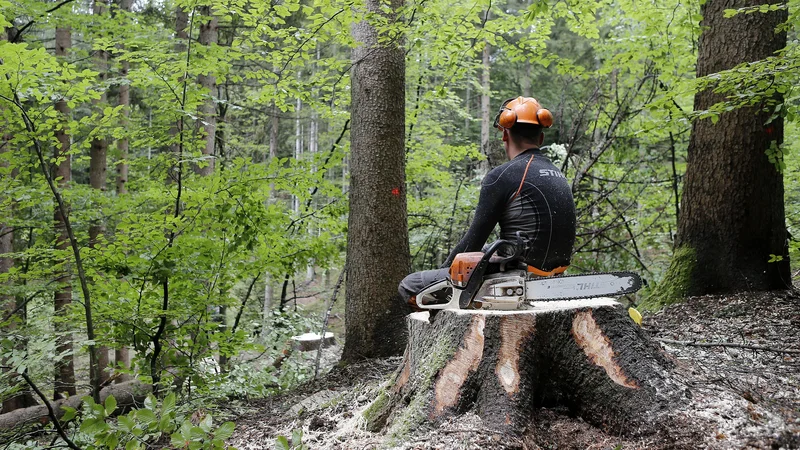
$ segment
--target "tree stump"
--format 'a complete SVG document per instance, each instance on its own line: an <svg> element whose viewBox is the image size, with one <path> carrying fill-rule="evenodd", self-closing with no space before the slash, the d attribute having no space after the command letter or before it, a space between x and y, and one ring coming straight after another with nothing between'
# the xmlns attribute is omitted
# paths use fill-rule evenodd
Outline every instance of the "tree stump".
<svg viewBox="0 0 800 450"><path fill-rule="evenodd" d="M428 311L408 315L408 342L403 361L394 377L364 414L369 428L376 431L387 427L391 434L402 435L425 422L435 424L470 411L476 413L489 428L510 433L518 433L528 426L534 408L562 406L592 424L614 433L638 435L652 431L660 415L678 404L685 390L670 377L673 364L628 316L623 307L612 299L586 300L537 303L533 309L514 311L449 310L439 312L431 321Z"/></svg>
<svg viewBox="0 0 800 450"><path fill-rule="evenodd" d="M329 347L335 344L334 332L326 332L324 338L318 334L314 333L306 333L298 336L294 336L290 339L293 341L293 347L297 350L304 352L316 350L322 345L323 349Z"/></svg>

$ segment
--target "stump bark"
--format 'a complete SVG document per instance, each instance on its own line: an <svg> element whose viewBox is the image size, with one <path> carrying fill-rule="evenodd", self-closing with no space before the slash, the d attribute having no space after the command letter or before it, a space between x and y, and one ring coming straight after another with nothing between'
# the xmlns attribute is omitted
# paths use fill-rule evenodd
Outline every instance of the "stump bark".
<svg viewBox="0 0 800 450"><path fill-rule="evenodd" d="M480 416L488 428L511 433L521 432L529 425L534 408L562 406L590 423L610 432L632 435L646 434L656 426L658 417L680 403L684 390L671 376L672 363L663 353L628 316L623 307L611 299L537 303L533 309L516 311L447 310L439 312L432 320L427 312L411 314L407 319L409 337L403 361L392 381L364 413L369 428L373 430L387 428L391 434L402 435L425 422L435 424L470 411Z"/></svg>

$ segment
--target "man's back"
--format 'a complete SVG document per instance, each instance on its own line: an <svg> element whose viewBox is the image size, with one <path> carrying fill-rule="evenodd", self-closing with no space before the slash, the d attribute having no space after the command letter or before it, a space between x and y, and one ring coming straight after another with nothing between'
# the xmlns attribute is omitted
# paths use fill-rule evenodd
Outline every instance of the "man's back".
<svg viewBox="0 0 800 450"><path fill-rule="evenodd" d="M499 218L502 239L513 239L517 231L523 232L531 241L531 250L525 257L526 263L540 270L549 271L556 268L569 265L571 253L575 238L576 224L574 202L570 186L563 174L537 149L531 149L521 154L513 160L494 169L486 178L484 185L488 183L502 184L502 192L498 189L498 194L506 198L504 210Z"/></svg>
<svg viewBox="0 0 800 450"><path fill-rule="evenodd" d="M517 231L524 233L531 241L531 250L525 258L526 263L539 270L546 271L569 265L576 227L575 210L570 185L562 174L539 149L530 149L523 152L510 161L490 171L482 182L480 198L472 224L464 237L453 250L444 266L448 266L456 253L480 250L496 224L500 224L501 238L514 239Z"/></svg>

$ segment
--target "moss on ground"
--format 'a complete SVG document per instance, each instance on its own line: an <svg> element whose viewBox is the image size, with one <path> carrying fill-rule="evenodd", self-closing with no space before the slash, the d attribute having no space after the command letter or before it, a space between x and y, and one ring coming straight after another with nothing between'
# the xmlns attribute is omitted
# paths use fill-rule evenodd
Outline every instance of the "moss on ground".
<svg viewBox="0 0 800 450"><path fill-rule="evenodd" d="M644 309L649 310L656 310L668 305L680 302L685 298L690 290L690 286L692 281L692 274L695 268L697 262L695 250L691 247L687 246L682 246L675 250L670 266L667 271L665 277L645 300L640 306Z"/></svg>

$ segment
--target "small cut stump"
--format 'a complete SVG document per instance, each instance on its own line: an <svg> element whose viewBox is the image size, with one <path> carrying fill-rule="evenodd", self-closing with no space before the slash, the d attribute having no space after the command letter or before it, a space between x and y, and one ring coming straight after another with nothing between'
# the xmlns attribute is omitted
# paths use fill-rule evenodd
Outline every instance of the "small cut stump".
<svg viewBox="0 0 800 450"><path fill-rule="evenodd" d="M534 408L561 406L588 422L609 432L631 435L647 434L653 431L659 417L679 403L683 390L671 377L672 363L661 350L628 316L624 308L611 298L537 303L533 309L515 311L441 310L432 320L427 311L408 315L408 342L402 364L393 378L364 414L368 427L374 431L386 428L392 435L402 435L426 422L435 424L467 412L475 412L488 428L511 433L522 432L530 423Z"/></svg>

